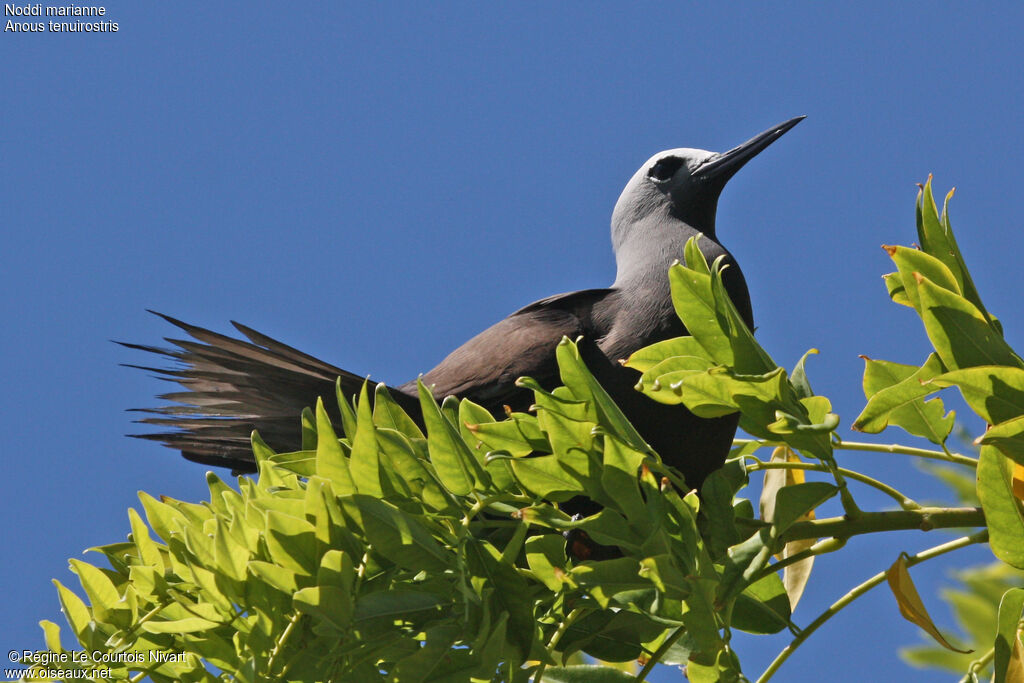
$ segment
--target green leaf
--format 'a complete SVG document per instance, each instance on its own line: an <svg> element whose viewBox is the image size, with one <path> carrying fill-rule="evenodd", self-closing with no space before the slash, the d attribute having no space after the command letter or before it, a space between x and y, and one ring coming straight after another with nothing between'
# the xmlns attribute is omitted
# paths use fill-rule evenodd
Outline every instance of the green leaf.
<svg viewBox="0 0 1024 683"><path fill-rule="evenodd" d="M352 593L356 578L357 570L350 555L336 549L328 550L322 557L317 576L317 584L321 586L333 586L341 589L348 594Z"/></svg>
<svg viewBox="0 0 1024 683"><path fill-rule="evenodd" d="M976 443L984 445L991 445L997 448L1005 455L1020 465L1024 465L1024 415L991 427Z"/></svg>
<svg viewBox="0 0 1024 683"><path fill-rule="evenodd" d="M446 680L446 674L455 673L450 671L458 656L467 653L459 650L452 651L452 647L459 635L459 628L451 623L428 629L422 646L412 654L400 660L394 670L394 680L404 683L424 683L428 681ZM477 668L470 663L470 670ZM464 676L466 671L460 671Z"/></svg>
<svg viewBox="0 0 1024 683"><path fill-rule="evenodd" d="M351 474L348 460L339 442L330 419L326 412L322 399L318 399L316 406L317 441L316 454L317 459L316 474L330 481L337 496L356 492L356 486Z"/></svg>
<svg viewBox="0 0 1024 683"><path fill-rule="evenodd" d="M502 560L499 552L488 542L470 538L466 545L466 555L469 569L475 577L482 579L493 589L489 598L495 615L508 613L509 625L507 633L508 643L513 649L512 656L517 657L517 661L524 661L531 651L537 636L537 625L533 612L533 596L536 591L517 571L512 565Z"/></svg>
<svg viewBox="0 0 1024 683"><path fill-rule="evenodd" d="M590 481L596 481L597 473L592 471L596 466L596 458L591 459L590 454L593 450L595 424L591 422L583 422L572 420L559 413L538 408L538 422L548 438L549 448L555 456L565 461L566 468L571 470L581 478ZM593 465L589 464L591 460L595 461Z"/></svg>
<svg viewBox="0 0 1024 683"><path fill-rule="evenodd" d="M252 560L247 565L247 571L263 582L280 591L290 595L298 589L296 571L271 563L258 560Z"/></svg>
<svg viewBox="0 0 1024 683"><path fill-rule="evenodd" d="M340 631L345 631L351 623L354 610L351 594L335 586L316 586L302 589L293 594L293 603L296 609L332 626Z"/></svg>
<svg viewBox="0 0 1024 683"><path fill-rule="evenodd" d="M492 417L489 421L479 421L470 423L464 422L476 440L483 444L487 451L504 451L515 457L525 456L535 451L538 446L545 447L546 443L543 439L533 440L528 432L524 428L529 421L512 419L495 422ZM537 436L540 437L540 430L537 428Z"/></svg>
<svg viewBox="0 0 1024 683"><path fill-rule="evenodd" d="M378 497L382 497L380 464L376 434L368 392L368 382L363 382L357 406L357 419L355 436L351 440L352 446L349 463L349 467L352 479L358 491L362 494Z"/></svg>
<svg viewBox="0 0 1024 683"><path fill-rule="evenodd" d="M529 537L525 542L525 552L527 564L534 576L546 586L551 592L558 592L563 587L562 575L564 575L567 561L565 554L565 540L560 534L542 534Z"/></svg>
<svg viewBox="0 0 1024 683"><path fill-rule="evenodd" d="M869 433L878 433L890 424L901 427L911 434L924 437L936 444L943 444L952 429L955 419L954 413L944 414L944 407L940 399L922 400L937 390L937 386L927 382L943 372L943 368L938 356L932 352L921 368L885 361L877 361L865 357L864 392L869 401L854 423L853 429Z"/></svg>
<svg viewBox="0 0 1024 683"><path fill-rule="evenodd" d="M669 359L677 356L702 358L710 363L711 359L697 340L691 336L683 336L662 341L643 348L633 353L623 364L642 373Z"/></svg>
<svg viewBox="0 0 1024 683"><path fill-rule="evenodd" d="M711 368L712 364L706 359L693 356L674 356L663 361L644 372L636 386L637 390L658 402L671 405L681 403L681 395L676 389L683 379L691 375L705 372Z"/></svg>
<svg viewBox="0 0 1024 683"><path fill-rule="evenodd" d="M357 430L356 424L357 420L351 399L354 400L356 396L346 397L341 386L341 378L337 377L335 384L335 396L339 409L344 436L350 440L354 437Z"/></svg>
<svg viewBox="0 0 1024 683"><path fill-rule="evenodd" d="M593 611L574 622L566 631L559 643L559 648L562 652L562 661L566 661L567 656L582 650L591 656L605 662L633 662L645 651L645 644L656 638L665 630L665 626L642 614L624 610L618 611ZM546 672L543 679L547 680Z"/></svg>
<svg viewBox="0 0 1024 683"><path fill-rule="evenodd" d="M1017 655L1018 661L1020 656L1019 651L1021 646L1018 634L1018 628L1024 609L1024 589L1012 588L1003 595L999 605L997 624L997 632L994 647L995 652L994 661L995 670L994 683L1012 683L1007 677L1007 672L1011 665L1015 649L1018 650Z"/></svg>
<svg viewBox="0 0 1024 683"><path fill-rule="evenodd" d="M87 606L74 592L67 588L56 579L51 580L57 588L61 609L73 632L81 644L90 647L94 645L92 641L92 616Z"/></svg>
<svg viewBox="0 0 1024 683"><path fill-rule="evenodd" d="M972 409L988 423L995 425L1024 415L1024 369L1016 367L992 366L979 366L948 372L932 379L931 383L940 387L956 386Z"/></svg>
<svg viewBox="0 0 1024 683"><path fill-rule="evenodd" d="M309 407L305 407L302 411L300 419L301 439L301 450L306 451L315 451L317 442L316 419L314 413Z"/></svg>
<svg viewBox="0 0 1024 683"><path fill-rule="evenodd" d="M756 572L766 565L772 554L773 538L768 528L761 528L754 534L740 543L729 548L722 580L725 598L741 593L749 583L748 579Z"/></svg>
<svg viewBox="0 0 1024 683"><path fill-rule="evenodd" d="M228 527L222 519L218 519L215 532L213 552L213 560L217 568L227 577L236 581L244 581L246 574L246 566L250 557L248 548L239 543L228 531Z"/></svg>
<svg viewBox="0 0 1024 683"><path fill-rule="evenodd" d="M140 625L145 632L158 634L163 633L177 634L194 633L204 631L219 626L218 622L194 616L179 619L159 621L148 621Z"/></svg>
<svg viewBox="0 0 1024 683"><path fill-rule="evenodd" d="M913 306L908 296L902 279L899 272L883 275L883 279L888 293L893 302L903 306L913 307Z"/></svg>
<svg viewBox="0 0 1024 683"><path fill-rule="evenodd" d="M136 547L140 561L144 564L164 570L164 565L161 552L157 544L153 541L145 524L134 508L129 508L128 512L131 529L131 539Z"/></svg>
<svg viewBox="0 0 1024 683"><path fill-rule="evenodd" d="M575 665L563 667L549 667L544 670L544 682L549 683L629 683L635 680L634 676L626 672L600 665Z"/></svg>
<svg viewBox="0 0 1024 683"><path fill-rule="evenodd" d="M715 594L718 583L714 579L698 578L691 582L693 589L684 605L684 611L682 619L689 635L694 641L699 652L706 653L716 652L720 647L722 642L719 633L719 625L715 615Z"/></svg>
<svg viewBox="0 0 1024 683"><path fill-rule="evenodd" d="M913 248L898 246L883 246L898 267L900 277L905 289L906 296L911 306L920 312L921 306L916 275L922 276L931 282L957 295L961 295L961 289L955 277L947 265L937 258L925 252Z"/></svg>
<svg viewBox="0 0 1024 683"><path fill-rule="evenodd" d="M266 461L283 469L300 476L307 477L315 475L317 471L317 460L315 442L312 449L290 452L280 453L276 453L268 457Z"/></svg>
<svg viewBox="0 0 1024 683"><path fill-rule="evenodd" d="M742 538L735 522L735 509L733 505L734 496L739 487L732 482L737 470L740 474L740 485L744 485L746 477L742 464L738 461L733 461L714 471L706 478L701 488L703 522L706 526L704 538L713 557L718 558L724 555L729 547L740 542Z"/></svg>
<svg viewBox="0 0 1024 683"><path fill-rule="evenodd" d="M723 324L719 320L712 288L712 278L710 272L700 272L708 267L702 256L699 262L704 262L704 269L695 270L693 264L688 267L678 264L672 266L669 271L669 278L673 302L677 315L684 324L687 330L698 342L707 356L711 357L718 365L735 366L735 359L732 346Z"/></svg>
<svg viewBox="0 0 1024 683"><path fill-rule="evenodd" d="M734 651L726 649L719 644L716 648L692 653L691 657L686 666L686 675L689 683L722 683L742 680L738 661Z"/></svg>
<svg viewBox="0 0 1024 683"><path fill-rule="evenodd" d="M167 542L175 532L180 532L181 525L187 523L183 515L173 507L152 497L147 493L140 491L138 496L146 513L148 523L160 538Z"/></svg>
<svg viewBox="0 0 1024 683"><path fill-rule="evenodd" d="M273 561L301 575L308 576L315 575L318 564L316 549L315 527L306 520L270 510L266 516L266 534L264 538Z"/></svg>
<svg viewBox="0 0 1024 683"><path fill-rule="evenodd" d="M691 589L687 578L673 557L667 554L661 554L649 557L640 560L639 576L650 580L660 592L670 599L684 599L689 596Z"/></svg>
<svg viewBox="0 0 1024 683"><path fill-rule="evenodd" d="M378 427L392 429L401 432L410 439L415 438L422 439L426 437L409 415L397 404L384 384L379 382L375 388L375 394L373 408L373 420Z"/></svg>
<svg viewBox="0 0 1024 683"><path fill-rule="evenodd" d="M997 558L1019 569L1024 569L1024 514L1021 507L1021 502L1014 497L1012 478L1013 462L992 446L982 446L977 471L977 481L978 493L989 529L990 547Z"/></svg>
<svg viewBox="0 0 1024 683"><path fill-rule="evenodd" d="M710 275L712 271L703 253L700 248L700 240L705 237L699 233L688 239L684 247L684 263L686 267L699 273L705 275Z"/></svg>
<svg viewBox="0 0 1024 683"><path fill-rule="evenodd" d="M314 526L318 549L331 548L342 550L354 556L362 556L363 550L361 542L357 541L352 532L329 482L313 475L307 482L302 513L303 517Z"/></svg>
<svg viewBox="0 0 1024 683"><path fill-rule="evenodd" d="M916 275L921 304L921 316L929 338L945 366L952 370L984 365L1004 365L1021 367L1022 362L993 327L988 322L984 314L973 304L965 298L935 284L922 276Z"/></svg>
<svg viewBox="0 0 1024 683"><path fill-rule="evenodd" d="M985 309L958 247L949 220L948 206L953 194L953 189L946 195L942 215L940 219L934 200L931 187L932 179L930 175L918 197L917 212L919 239L924 250L944 263L957 280L960 290L967 299L984 313Z"/></svg>
<svg viewBox="0 0 1024 683"><path fill-rule="evenodd" d="M91 604L93 618L102 623L112 623L114 612L121 601L121 597L111 580L104 572L88 563L75 559L69 560L71 568L78 576L82 586Z"/></svg>
<svg viewBox="0 0 1024 683"><path fill-rule="evenodd" d="M613 510L606 508L595 515L587 518L580 522L578 527L587 533L596 542L603 545L614 545L631 552L639 551L640 547L638 541L642 540L630 526L624 517Z"/></svg>
<svg viewBox="0 0 1024 683"><path fill-rule="evenodd" d="M611 599L620 593L650 588L651 582L640 575L640 566L636 559L626 557L614 559L580 564L572 568L569 573L572 579L591 594L602 608L607 608Z"/></svg>
<svg viewBox="0 0 1024 683"><path fill-rule="evenodd" d="M465 495L490 479L483 467L466 445L455 426L445 418L429 390L418 380L419 399L428 433L428 445L431 461L442 484L454 495Z"/></svg>
<svg viewBox="0 0 1024 683"><path fill-rule="evenodd" d="M474 654L478 655L480 665L474 676L486 679L493 675L504 655L504 647L507 637L508 614L502 614L495 620L496 624L489 630L482 628L473 647Z"/></svg>
<svg viewBox="0 0 1024 683"><path fill-rule="evenodd" d="M747 587L738 597L733 607L731 624L734 628L751 633L762 634L770 634L779 632L788 626L790 618L790 601L783 582L776 573L771 573Z"/></svg>
<svg viewBox="0 0 1024 683"><path fill-rule="evenodd" d="M523 457L535 451L534 445L524 434L519 422L515 420L504 420L499 422L491 420L492 421L463 422L463 424L472 435L475 441L484 448L486 453L497 452L503 452L515 457Z"/></svg>
<svg viewBox="0 0 1024 683"><path fill-rule="evenodd" d="M350 510L349 502L355 505L359 513L359 519L369 541L376 551L398 565L412 570L445 571L453 559L415 517L383 501L363 495L356 495L345 501L346 512Z"/></svg>
<svg viewBox="0 0 1024 683"><path fill-rule="evenodd" d="M814 394L806 374L805 365L807 360L810 355L816 355L820 352L817 349L813 348L807 351L796 364L793 371L790 376L790 381L795 391L797 397L801 399L813 396Z"/></svg>
<svg viewBox="0 0 1024 683"><path fill-rule="evenodd" d="M577 399L583 401L592 401L597 411L599 424L611 433L633 448L645 452L649 452L649 447L605 390L597 381L583 362L577 345L564 336L556 348L556 356L562 381L572 392Z"/></svg>
<svg viewBox="0 0 1024 683"><path fill-rule="evenodd" d="M737 373L759 375L771 372L779 367L754 338L753 333L747 326L729 296L722 278L724 256L720 256L716 260L712 269L712 293L715 299L715 305L720 314L720 320L725 322L723 329L727 331L735 360L733 368Z"/></svg>
<svg viewBox="0 0 1024 683"><path fill-rule="evenodd" d="M782 534L795 522L801 517L838 493L838 487L825 482L808 482L786 486L780 489L776 496L773 519L771 521L778 534Z"/></svg>
<svg viewBox="0 0 1024 683"><path fill-rule="evenodd" d="M583 482L563 465L568 460L575 460L578 467L589 465L588 455L581 451L571 451L562 456L549 455L515 459L510 461L512 471L519 484L536 496L558 502L562 502L586 490Z"/></svg>
<svg viewBox="0 0 1024 683"><path fill-rule="evenodd" d="M559 414L573 421L597 423L599 419L597 410L592 399L578 398L571 388L567 386L560 386L549 392L538 382L527 375L517 380L516 385L522 388L531 390L534 394L534 404L537 410L543 410ZM514 412L510 415L518 419L527 418L532 422L536 423L536 430L529 433L534 439L544 440L536 418L526 413L518 413ZM587 393L587 387L584 383L576 388L583 394Z"/></svg>
<svg viewBox="0 0 1024 683"><path fill-rule="evenodd" d="M639 468L646 458L645 454L630 448L612 436L605 436L604 441L603 456L604 466L600 474L601 485L607 497L617 509L625 515L626 519L637 522L648 521L646 507L640 493L637 478Z"/></svg>
<svg viewBox="0 0 1024 683"><path fill-rule="evenodd" d="M274 475L274 469L267 467L267 463L275 454L274 450L270 448L260 436L258 431L254 430L250 436L250 443L256 463L258 471L262 472L261 476L266 477L270 477Z"/></svg>
<svg viewBox="0 0 1024 683"><path fill-rule="evenodd" d="M63 650L60 639L60 627L56 624L47 620L41 620L38 625L44 630L44 641L49 651L54 652L62 652Z"/></svg>

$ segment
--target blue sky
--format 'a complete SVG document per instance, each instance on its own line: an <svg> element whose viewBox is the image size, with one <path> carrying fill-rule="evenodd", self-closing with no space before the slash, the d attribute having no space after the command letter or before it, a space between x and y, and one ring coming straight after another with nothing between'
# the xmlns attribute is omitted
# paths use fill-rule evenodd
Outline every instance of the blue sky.
<svg viewBox="0 0 1024 683"><path fill-rule="evenodd" d="M42 647L38 619L61 620L49 576L77 585L65 562L87 547L123 539L138 490L197 501L206 495L203 469L156 445L122 437L135 429L125 408L150 405L163 384L117 363L147 360L108 339L153 343L173 331L145 307L224 331L233 318L357 373L399 383L429 369L456 345L525 303L558 292L608 285L615 275L607 227L615 199L638 165L660 149L684 146L722 151L798 113L809 118L741 171L722 194L717 233L741 263L751 290L760 342L787 367L810 346L821 350L808 366L815 390L832 398L845 434L863 403L859 354L911 363L927 355L927 341L913 312L889 303L879 276L892 269L880 244L912 242L915 184L934 172L939 193L956 184L952 223L987 307L1002 318L1010 343L1024 349L1019 262L1023 246L1017 198L1024 146L1019 2L972 6L950 3L609 4L145 3L110 1L105 7L118 33L1 35L0 280L2 295L0 426L5 477L2 646L9 650ZM935 674L903 669L893 650L921 639L881 588L822 629L781 671L782 680L867 680L929 681ZM795 619L804 624L845 590L891 563L900 550L917 551L946 539L937 532L852 541L846 552L820 560ZM845 455L843 464L897 480L921 499L944 493L901 459ZM940 622L950 615L934 595L951 568L989 560L986 549L975 549L913 570L920 589ZM737 637L745 672L757 676L785 639ZM653 680L678 680L668 669Z"/></svg>

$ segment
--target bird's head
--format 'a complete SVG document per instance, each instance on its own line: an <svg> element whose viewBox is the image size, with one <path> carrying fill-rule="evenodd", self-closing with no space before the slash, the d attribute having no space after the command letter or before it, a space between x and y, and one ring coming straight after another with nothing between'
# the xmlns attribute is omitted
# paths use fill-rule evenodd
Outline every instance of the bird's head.
<svg viewBox="0 0 1024 683"><path fill-rule="evenodd" d="M806 117L800 116L774 126L744 143L726 152L718 153L697 149L681 148L664 151L654 155L640 167L625 187L617 202L612 217L613 239L617 244L626 239L632 227L651 218L657 221L679 220L693 228L713 237L718 197L728 181L741 167Z"/></svg>

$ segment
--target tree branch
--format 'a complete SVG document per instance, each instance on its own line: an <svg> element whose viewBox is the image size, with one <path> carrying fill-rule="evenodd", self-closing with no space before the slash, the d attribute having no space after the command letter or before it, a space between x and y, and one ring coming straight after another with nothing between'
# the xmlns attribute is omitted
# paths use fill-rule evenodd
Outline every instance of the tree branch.
<svg viewBox="0 0 1024 683"><path fill-rule="evenodd" d="M864 513L856 519L837 517L810 521L796 522L783 533L780 539L783 543L798 540L831 537L846 539L852 536L876 532L915 529L925 531L940 528L977 527L987 524L981 508L931 508L927 507L914 510L902 510Z"/></svg>

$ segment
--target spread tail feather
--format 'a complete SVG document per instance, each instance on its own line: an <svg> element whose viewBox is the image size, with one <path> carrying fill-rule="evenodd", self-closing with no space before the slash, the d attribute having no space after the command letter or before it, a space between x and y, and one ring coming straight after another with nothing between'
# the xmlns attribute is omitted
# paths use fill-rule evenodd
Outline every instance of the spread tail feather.
<svg viewBox="0 0 1024 683"><path fill-rule="evenodd" d="M156 354L174 360L179 367L161 368L132 365L156 373L159 378L179 384L185 390L161 394L159 398L171 401L175 405L135 410L152 416L137 421L173 430L131 436L158 441L181 452L186 459L209 465L228 467L241 472L256 471L250 443L251 432L257 429L266 443L279 452L297 450L301 445L300 416L303 409L314 405L318 397L334 397L336 379L340 379L343 394L348 395L358 392L364 379L313 357L238 323L232 323L249 341L237 339L186 323L155 311L149 311L186 332L192 339L164 339L177 348L168 348L120 342L123 346Z"/></svg>

